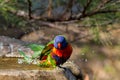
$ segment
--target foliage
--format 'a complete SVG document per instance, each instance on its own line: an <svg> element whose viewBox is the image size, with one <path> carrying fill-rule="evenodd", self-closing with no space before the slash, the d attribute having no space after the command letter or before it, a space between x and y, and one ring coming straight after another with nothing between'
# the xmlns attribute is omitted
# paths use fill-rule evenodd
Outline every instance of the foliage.
<svg viewBox="0 0 120 80"><path fill-rule="evenodd" d="M21 54L24 58L23 62L30 64L31 64L33 60L24 53L23 51L19 50L18 49L20 56Z"/></svg>
<svg viewBox="0 0 120 80"><path fill-rule="evenodd" d="M100 38L100 34L99 27L92 27L91 30L92 36L93 34L93 39L96 43L100 43L100 39L98 38Z"/></svg>
<svg viewBox="0 0 120 80"><path fill-rule="evenodd" d="M20 55L22 55L24 58L24 62L31 64L31 63L41 55L41 53L43 50L45 46L36 44L28 44L30 45L26 45L33 51L33 55L30 57L25 54L22 50L18 50Z"/></svg>
<svg viewBox="0 0 120 80"><path fill-rule="evenodd" d="M33 59L39 57L41 53L45 46L34 44L29 44L28 46L33 52L34 50L34 54L32 56Z"/></svg>
<svg viewBox="0 0 120 80"><path fill-rule="evenodd" d="M51 19L57 21L62 19L63 21L66 20L70 20L74 19L79 20L82 18L84 18L83 21L85 21L87 17L90 18L90 26L94 25L92 24L96 25L96 22L95 22L97 19L97 25L98 23L102 24L104 21L109 22L112 20L120 19L120 11L119 13L120 4L119 0L66 0L39 0L29 0L32 4L31 6L27 4L29 3L28 0L0 0L0 12L3 17L4 15L5 20L9 23L7 24L12 24L16 25L25 26L25 20L27 20L27 18L24 14L20 16L11 12L16 12L20 10L25 11L23 12L28 13L29 11L29 16L33 15L31 14L35 14L39 15L36 17L40 17L41 20L51 20ZM70 13L68 12L72 12L71 16L67 16L64 14ZM52 16L56 16L57 18L57 19L54 17ZM65 16L63 18L63 20L61 16ZM31 11L28 9L31 8ZM74 16L73 18L73 14L75 14ZM35 19L34 17L31 18ZM49 2L52 1L52 3ZM75 9L75 13L74 11ZM23 17L25 16L25 18ZM50 19L48 18L50 17ZM105 24L107 24L106 22ZM79 6L76 6L77 5ZM43 17L44 16L46 17Z"/></svg>
<svg viewBox="0 0 120 80"><path fill-rule="evenodd" d="M23 5L19 4L19 0L11 0L9 1L9 0L0 0L0 12L1 14L0 15L3 16L7 23L7 25L11 24L11 25L20 25L20 26L23 25L24 22L23 22L24 21L23 18L16 16L15 14L13 14L10 11L16 11L16 10L24 9L25 8L25 5L24 5L24 8L21 8L21 6L23 7ZM21 22L23 22L22 25ZM22 3L23 4L23 3ZM19 5L18 4L19 4Z"/></svg>

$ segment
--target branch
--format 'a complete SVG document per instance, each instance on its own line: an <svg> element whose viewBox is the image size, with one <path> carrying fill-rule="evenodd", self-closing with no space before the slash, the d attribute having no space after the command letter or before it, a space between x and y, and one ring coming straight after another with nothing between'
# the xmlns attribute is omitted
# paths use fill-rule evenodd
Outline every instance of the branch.
<svg viewBox="0 0 120 80"><path fill-rule="evenodd" d="M80 12L78 15L77 14L75 19L80 19L88 16L92 16L98 14L99 14L103 13L101 14L106 13L110 13L108 12L112 13L120 11L118 10L103 10L104 6L114 0L101 0L101 1L95 9L91 10L91 12L88 12L86 13L87 8L89 7L90 3L92 3L92 0L88 0L88 1L85 7L84 8L83 13L82 11L82 16Z"/></svg>
<svg viewBox="0 0 120 80"><path fill-rule="evenodd" d="M44 21L36 20L31 20L33 21L29 21L27 22L31 24L34 23L37 25L41 25L39 26L43 27L41 26L45 27L44 26L57 29L60 31L65 31L66 27L66 26L63 25L55 22L56 23L52 23L48 21Z"/></svg>
<svg viewBox="0 0 120 80"><path fill-rule="evenodd" d="M84 11L83 9L82 15L84 15L89 7L92 1L93 0L87 0L87 2L85 6L84 7Z"/></svg>
<svg viewBox="0 0 120 80"><path fill-rule="evenodd" d="M102 0L100 4L93 10L92 10L94 13L97 12L103 8L104 6L105 5L113 0Z"/></svg>
<svg viewBox="0 0 120 80"><path fill-rule="evenodd" d="M84 17L91 16L98 14L111 13L113 13L120 12L120 10L100 10L102 11L97 11L86 14Z"/></svg>
<svg viewBox="0 0 120 80"><path fill-rule="evenodd" d="M32 8L32 4L30 0L26 0L28 1L28 13L29 19L32 19L31 12L32 14L31 6Z"/></svg>

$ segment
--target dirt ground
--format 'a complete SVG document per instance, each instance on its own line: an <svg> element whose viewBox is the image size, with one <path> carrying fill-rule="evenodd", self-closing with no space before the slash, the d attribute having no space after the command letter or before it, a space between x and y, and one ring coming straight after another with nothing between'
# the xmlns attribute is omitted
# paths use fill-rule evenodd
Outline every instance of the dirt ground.
<svg viewBox="0 0 120 80"><path fill-rule="evenodd" d="M20 39L24 41L35 42L41 44L45 44L50 41L53 40L56 35L63 35L67 38L68 42L69 42L72 44L73 48L73 53L71 56L70 60L76 63L86 75L86 80L119 80L120 78L119 74L120 70L120 34L120 29L119 24L116 24L112 25L108 25L108 27L105 31L103 28L99 28L99 42L95 42L95 36L97 35L92 34L91 29L77 26L76 25L72 25L66 26L69 28L62 28L64 27L57 29L58 28L41 27L37 30L34 31L29 34L24 35L24 36Z"/></svg>

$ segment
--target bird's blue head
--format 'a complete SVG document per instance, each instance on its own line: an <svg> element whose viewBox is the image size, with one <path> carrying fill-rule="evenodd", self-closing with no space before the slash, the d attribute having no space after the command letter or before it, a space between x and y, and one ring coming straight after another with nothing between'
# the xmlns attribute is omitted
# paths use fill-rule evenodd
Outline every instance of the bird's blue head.
<svg viewBox="0 0 120 80"><path fill-rule="evenodd" d="M58 49L64 49L67 45L68 44L65 38L65 37L58 35L60 36L56 36L54 40L54 47Z"/></svg>

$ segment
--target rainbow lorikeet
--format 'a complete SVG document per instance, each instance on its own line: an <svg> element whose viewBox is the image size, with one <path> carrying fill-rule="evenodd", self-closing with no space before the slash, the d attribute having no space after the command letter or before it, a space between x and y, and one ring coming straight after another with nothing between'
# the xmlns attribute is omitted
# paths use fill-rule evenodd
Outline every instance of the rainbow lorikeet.
<svg viewBox="0 0 120 80"><path fill-rule="evenodd" d="M62 64L68 60L71 55L72 51L72 47L71 46L67 41L64 36L59 35L57 36L56 36L54 40L48 43L46 46L34 44L30 44L29 46L34 52L35 53L31 56L33 57L31 58L26 55L25 54L23 51L19 51L22 56L24 56L24 58L25 62L29 63L33 61L33 60L37 58L39 59L39 64L37 65L43 65L48 66L52 65L53 66L57 66L61 64Z"/></svg>
<svg viewBox="0 0 120 80"><path fill-rule="evenodd" d="M43 50L41 53L40 58L39 56L40 61L44 62L44 61L48 63L49 64L55 65L59 65L62 64L68 60L71 55L72 51L72 48L70 44L66 41L65 37L58 35L60 36L56 36L53 42L49 43Z"/></svg>

